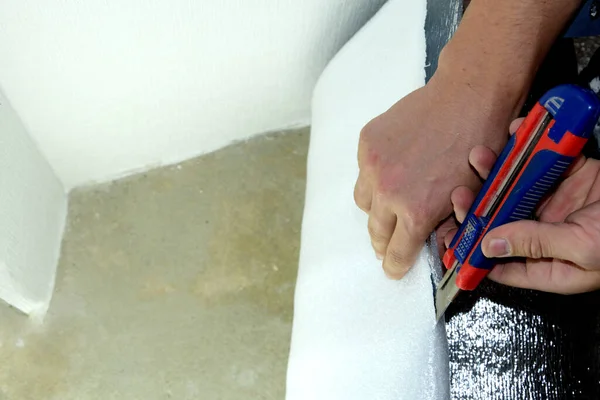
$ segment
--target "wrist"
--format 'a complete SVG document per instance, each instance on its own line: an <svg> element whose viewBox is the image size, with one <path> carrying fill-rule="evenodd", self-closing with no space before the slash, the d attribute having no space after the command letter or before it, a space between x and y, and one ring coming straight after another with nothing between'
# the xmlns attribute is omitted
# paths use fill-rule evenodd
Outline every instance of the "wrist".
<svg viewBox="0 0 600 400"><path fill-rule="evenodd" d="M493 115L504 115L510 118L516 117L526 98L536 72L556 38L577 9L582 0L505 0L501 1L489 0L473 0L465 13L460 25L452 38L441 52L438 63L438 69L431 80L452 82L455 90L469 90L475 93L482 104L476 107L493 108Z"/></svg>
<svg viewBox="0 0 600 400"><path fill-rule="evenodd" d="M499 122L509 121L517 116L526 98L538 65L533 62L515 63L506 69L496 60L484 51L480 52L474 49L463 50L460 45L451 42L441 52L437 69L431 81L441 82L459 92L470 91L473 99L486 115L495 119Z"/></svg>

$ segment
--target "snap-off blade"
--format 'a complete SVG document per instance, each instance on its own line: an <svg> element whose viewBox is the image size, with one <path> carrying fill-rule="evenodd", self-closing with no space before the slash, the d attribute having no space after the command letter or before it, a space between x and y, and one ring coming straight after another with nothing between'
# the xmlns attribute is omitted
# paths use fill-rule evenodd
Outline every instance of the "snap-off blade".
<svg viewBox="0 0 600 400"><path fill-rule="evenodd" d="M459 262L455 260L453 267L447 271L443 278L438 285L436 291L435 298L436 320L439 321L444 314L446 310L459 293L460 289L456 286L457 269Z"/></svg>

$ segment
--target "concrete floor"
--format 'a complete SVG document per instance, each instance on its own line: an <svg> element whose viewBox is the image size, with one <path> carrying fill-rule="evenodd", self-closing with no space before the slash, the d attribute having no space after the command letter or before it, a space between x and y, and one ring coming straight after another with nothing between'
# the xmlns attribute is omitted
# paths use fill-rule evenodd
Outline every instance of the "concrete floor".
<svg viewBox="0 0 600 400"><path fill-rule="evenodd" d="M271 134L240 143L180 165L160 169L108 184L75 191L71 196L68 229L64 240L55 294L45 324L38 326L7 307L0 307L0 400L141 399L283 399L303 204L308 129L281 134Z"/></svg>

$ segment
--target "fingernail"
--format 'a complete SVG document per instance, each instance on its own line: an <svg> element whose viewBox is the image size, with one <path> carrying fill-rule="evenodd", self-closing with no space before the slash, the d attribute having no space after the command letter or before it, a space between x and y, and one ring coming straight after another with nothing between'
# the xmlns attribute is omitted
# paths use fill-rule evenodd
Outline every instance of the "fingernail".
<svg viewBox="0 0 600 400"><path fill-rule="evenodd" d="M487 249L488 257L499 257L506 256L510 254L510 248L509 244L506 240L501 238L497 239L491 239Z"/></svg>
<svg viewBox="0 0 600 400"><path fill-rule="evenodd" d="M384 258L384 256L382 254L376 253L376 258L379 260L383 260Z"/></svg>
<svg viewBox="0 0 600 400"><path fill-rule="evenodd" d="M399 280L403 278L407 273L409 269L410 268L406 268L403 266L396 266L392 268L393 267L383 265L382 268L384 273L388 279L395 280Z"/></svg>
<svg viewBox="0 0 600 400"><path fill-rule="evenodd" d="M393 280L397 280L401 279L402 275L397 273L389 273L391 272L385 269L384 268L384 273L388 279Z"/></svg>

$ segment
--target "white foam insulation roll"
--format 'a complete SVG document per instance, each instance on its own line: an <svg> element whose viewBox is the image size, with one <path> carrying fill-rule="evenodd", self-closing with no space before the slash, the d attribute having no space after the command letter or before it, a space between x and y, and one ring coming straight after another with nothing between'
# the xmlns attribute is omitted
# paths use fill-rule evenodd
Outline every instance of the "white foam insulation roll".
<svg viewBox="0 0 600 400"><path fill-rule="evenodd" d="M287 400L381 400L448 399L449 389L447 343L443 324L436 324L431 275L432 263L437 259L426 245L412 270L401 281L393 281L386 278L371 247L367 229L367 216L354 205L353 190L358 173L357 149L360 130L370 120L386 110L401 98L424 84L425 45L424 26L426 0L390 0L379 12L335 57L322 75L314 92L312 124L299 273L296 289L294 321L287 382Z"/></svg>

